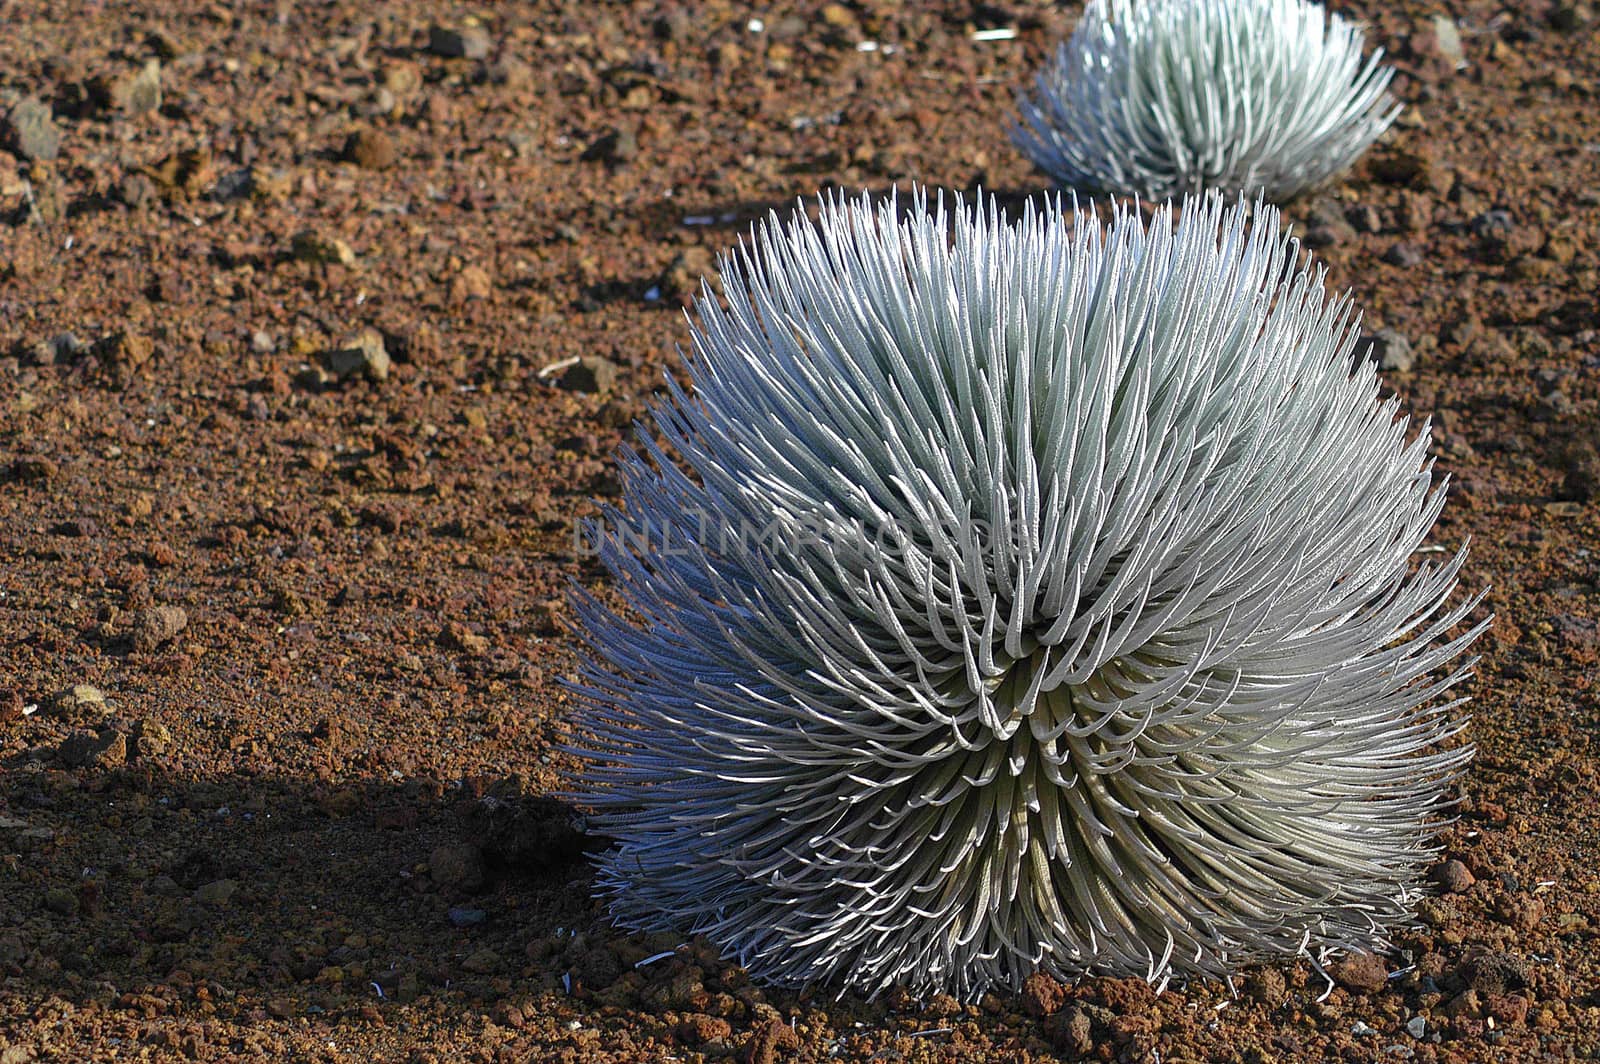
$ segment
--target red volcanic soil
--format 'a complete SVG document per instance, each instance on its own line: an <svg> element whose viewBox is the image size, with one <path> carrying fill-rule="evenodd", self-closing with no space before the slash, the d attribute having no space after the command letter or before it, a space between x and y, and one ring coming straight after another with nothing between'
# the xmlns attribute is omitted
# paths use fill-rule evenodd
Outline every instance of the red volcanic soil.
<svg viewBox="0 0 1600 1064"><path fill-rule="evenodd" d="M1600 44L1590 2L1452 3L1464 67L1435 28L1444 8L1408 0L1343 4L1395 58L1405 117L1356 170L1285 211L1378 329L1409 341L1411 368L1385 375L1413 412L1433 418L1438 465L1455 479L1436 542L1474 541L1467 577L1497 616L1471 687L1478 748L1432 896L1390 957L1323 976L1303 962L1251 970L1229 988L1094 980L962 1004L763 991L703 942L615 933L594 901L581 821L548 795L571 782L572 761L557 750L576 651L564 587L605 578L573 545L572 523L618 489L610 456L675 365L692 285L755 218L822 188L996 188L1015 201L1045 185L1006 140L1014 97L1077 15L1036 0L943 4L513 3L9 3L0 9L0 562L0 1060L613 1061L1541 1061L1600 1053L1597 501ZM973 30L1009 27L1012 40L974 40Z"/></svg>

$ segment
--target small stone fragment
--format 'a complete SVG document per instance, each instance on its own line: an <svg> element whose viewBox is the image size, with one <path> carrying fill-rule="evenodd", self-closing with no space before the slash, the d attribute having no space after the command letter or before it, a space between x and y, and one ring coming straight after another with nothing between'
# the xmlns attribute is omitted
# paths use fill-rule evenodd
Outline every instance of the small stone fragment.
<svg viewBox="0 0 1600 1064"><path fill-rule="evenodd" d="M1369 233L1376 233L1381 231L1383 227L1381 214L1375 206L1369 203L1358 203L1347 207L1344 212L1346 221L1358 232Z"/></svg>
<svg viewBox="0 0 1600 1064"><path fill-rule="evenodd" d="M12 108L7 119L6 142L23 158L36 161L52 161L58 158L62 133L54 122L50 107L34 98L24 98Z"/></svg>
<svg viewBox="0 0 1600 1064"><path fill-rule="evenodd" d="M1471 988L1481 994L1493 994L1526 988L1531 972L1529 962L1522 956L1502 951L1492 951L1473 958L1466 967L1465 978Z"/></svg>
<svg viewBox="0 0 1600 1064"><path fill-rule="evenodd" d="M362 169L382 170L393 166L397 160L398 154L392 138L383 130L365 129L354 133L347 139L344 150L344 157Z"/></svg>
<svg viewBox="0 0 1600 1064"><path fill-rule="evenodd" d="M1379 180L1392 185L1402 185L1421 186L1429 184L1434 166L1433 158L1429 154L1398 147L1375 156L1370 164L1372 172Z"/></svg>
<svg viewBox="0 0 1600 1064"><path fill-rule="evenodd" d="M1432 27L1440 55L1457 71L1466 68L1467 64L1459 31L1454 20L1448 16L1438 15L1432 19Z"/></svg>
<svg viewBox="0 0 1600 1064"><path fill-rule="evenodd" d="M381 79L382 87L390 92L398 101L410 97L419 91L423 83L422 74L417 65L403 61L396 61L383 68Z"/></svg>
<svg viewBox="0 0 1600 1064"><path fill-rule="evenodd" d="M490 648L490 640L473 632L465 625L459 622L451 622L440 631L439 643L447 648L475 655L485 654Z"/></svg>
<svg viewBox="0 0 1600 1064"><path fill-rule="evenodd" d="M1308 229L1304 238L1304 243L1307 248L1319 249L1341 244L1348 244L1356 238L1356 233L1353 227L1341 219L1335 219L1319 224L1313 225Z"/></svg>
<svg viewBox="0 0 1600 1064"><path fill-rule="evenodd" d="M293 175L288 170L268 169L255 165L250 172L250 184L252 196L258 200L273 202L285 200L293 193Z"/></svg>
<svg viewBox="0 0 1600 1064"><path fill-rule="evenodd" d="M449 297L451 303L458 305L473 299L486 300L493 295L493 282L487 271L477 265L467 265L462 268L451 281Z"/></svg>
<svg viewBox="0 0 1600 1064"><path fill-rule="evenodd" d="M124 174L122 181L117 181L117 198L132 210L137 210L156 198L155 184L145 173Z"/></svg>
<svg viewBox="0 0 1600 1064"><path fill-rule="evenodd" d="M1413 268L1421 264L1424 258L1422 252L1413 244L1402 242L1398 242L1388 247L1383 256L1383 260L1389 264L1406 268Z"/></svg>
<svg viewBox="0 0 1600 1064"><path fill-rule="evenodd" d="M1363 993L1375 993L1387 986L1388 972L1383 959L1372 953L1350 953L1329 968L1330 974L1339 985L1354 992Z"/></svg>
<svg viewBox="0 0 1600 1064"><path fill-rule="evenodd" d="M195 198L215 182L215 172L213 156L209 148L201 147L174 152L155 163L141 168L141 172L148 176L166 196L174 198Z"/></svg>
<svg viewBox="0 0 1600 1064"><path fill-rule="evenodd" d="M377 329L364 328L346 337L339 346L323 354L323 363L328 372L340 380L345 380L358 373L364 374L370 381L379 382L387 379L392 363L384 344L383 336Z"/></svg>
<svg viewBox="0 0 1600 1064"><path fill-rule="evenodd" d="M1446 1003L1442 1011L1448 1018L1479 1018L1482 1013L1482 1006L1481 995L1475 990L1469 988Z"/></svg>
<svg viewBox="0 0 1600 1064"><path fill-rule="evenodd" d="M502 963L498 954L493 950L485 947L469 955L462 963L463 969L478 974L487 974L500 968Z"/></svg>
<svg viewBox="0 0 1600 1064"><path fill-rule="evenodd" d="M622 166L632 161L640 154L636 135L630 130L623 128L609 131L595 140L583 154L584 159L590 161L601 161L613 166Z"/></svg>
<svg viewBox="0 0 1600 1064"><path fill-rule="evenodd" d="M1386 372L1408 372L1415 366L1412 346L1407 338L1392 328L1385 328L1362 338L1364 357L1377 361L1379 370Z"/></svg>
<svg viewBox="0 0 1600 1064"><path fill-rule="evenodd" d="M110 708L104 695L98 688L85 684L77 684L53 697L49 705L49 710L52 715L72 725L96 724L111 712Z"/></svg>
<svg viewBox="0 0 1600 1064"><path fill-rule="evenodd" d="M79 900L75 892L62 886L47 891L44 896L44 904L46 909L59 915L70 916L75 915L79 909Z"/></svg>
<svg viewBox="0 0 1600 1064"><path fill-rule="evenodd" d="M488 67L486 72L489 82L515 92L532 84L534 74L532 67L513 56L505 56Z"/></svg>
<svg viewBox="0 0 1600 1064"><path fill-rule="evenodd" d="M1518 994L1488 994L1484 1002L1485 1011L1500 1023L1513 1026L1519 1026L1525 1023L1530 1006L1528 997Z"/></svg>
<svg viewBox="0 0 1600 1064"><path fill-rule="evenodd" d="M451 58L484 59L489 54L491 42L487 33L479 27L468 27L453 29L436 25L429 29L429 50L436 55Z"/></svg>
<svg viewBox="0 0 1600 1064"><path fill-rule="evenodd" d="M691 1045L703 1045L714 1040L726 1039L732 1034L732 1027L726 1020L701 1013L695 1013L687 1016L680 1022L677 1033L680 1040Z"/></svg>
<svg viewBox="0 0 1600 1064"><path fill-rule="evenodd" d="M448 918L451 924L459 929L483 924L487 919L487 913L481 909L465 907L451 907L448 912Z"/></svg>
<svg viewBox="0 0 1600 1064"><path fill-rule="evenodd" d="M1432 897L1424 897L1417 903L1417 915L1420 922L1426 926L1434 928L1442 928L1455 921L1459 915L1453 903L1448 898Z"/></svg>
<svg viewBox="0 0 1600 1064"><path fill-rule="evenodd" d="M453 841L436 847L430 856L429 865L430 876L438 887L447 890L472 891L484 886L485 872L481 851L473 844Z"/></svg>
<svg viewBox="0 0 1600 1064"><path fill-rule="evenodd" d="M133 641L135 650L147 653L170 641L188 625L188 613L181 607L166 605L157 605L140 610L136 615L133 627Z"/></svg>
<svg viewBox="0 0 1600 1064"><path fill-rule="evenodd" d="M693 29L693 22L688 12L679 8L673 8L655 19L652 25L653 34L660 40L681 40L687 37Z"/></svg>
<svg viewBox="0 0 1600 1064"><path fill-rule="evenodd" d="M1460 860L1451 859L1440 864L1432 870L1431 877L1443 892L1454 894L1464 893L1474 885L1476 879Z"/></svg>
<svg viewBox="0 0 1600 1064"><path fill-rule="evenodd" d="M569 391L605 395L610 393L615 386L618 370L617 364L602 356L584 356L565 371L560 380L560 386Z"/></svg>
<svg viewBox="0 0 1600 1064"><path fill-rule="evenodd" d="M194 897L195 901L201 904L214 907L219 907L227 904L238 889L238 882L232 879L221 879L204 884L195 891Z"/></svg>
<svg viewBox="0 0 1600 1064"><path fill-rule="evenodd" d="M752 1064L775 1064L778 1052L793 1050L799 1046L798 1034L777 1016L772 1016L754 1028L748 1043L747 1060Z"/></svg>
<svg viewBox="0 0 1600 1064"><path fill-rule="evenodd" d="M1075 1058L1085 1058L1095 1050L1092 1034L1093 1025L1091 1016L1082 1008L1073 1007L1058 1015L1051 1017L1047 1025L1047 1030L1054 1046Z"/></svg>
<svg viewBox="0 0 1600 1064"><path fill-rule="evenodd" d="M134 745L133 754L139 757L156 757L165 752L171 745L172 735L165 725L153 720L143 720L136 725L133 733Z"/></svg>
<svg viewBox="0 0 1600 1064"><path fill-rule="evenodd" d="M707 249L699 246L683 249L669 264L659 279L659 286L663 300L681 307L688 307L701 291L702 279L714 286L720 283L714 255Z"/></svg>
<svg viewBox="0 0 1600 1064"><path fill-rule="evenodd" d="M1549 16L1549 21L1554 28L1563 32L1570 32L1581 29L1595 19L1592 7L1583 0L1561 3Z"/></svg>
<svg viewBox="0 0 1600 1064"><path fill-rule="evenodd" d="M1035 1017L1050 1016L1059 1010L1066 1000L1066 990L1057 980L1043 972L1035 972L1025 980L1022 990L1023 1007L1028 1014Z"/></svg>
<svg viewBox="0 0 1600 1064"><path fill-rule="evenodd" d="M35 456L15 458L10 466L10 475L12 479L24 483L43 483L52 480L59 474L59 468L55 462L47 458Z"/></svg>
<svg viewBox="0 0 1600 1064"><path fill-rule="evenodd" d="M1544 917L1544 904L1539 898L1519 893L1507 893L1496 898L1493 908L1494 915L1502 921L1524 932L1529 932L1535 929Z"/></svg>
<svg viewBox="0 0 1600 1064"><path fill-rule="evenodd" d="M310 229L305 229L292 236L291 253L294 258L300 261L329 264L350 265L355 261L355 254L348 244L335 237L326 237Z"/></svg>
<svg viewBox="0 0 1600 1064"><path fill-rule="evenodd" d="M155 350L154 343L148 338L121 328L103 337L92 346L91 350L106 371L120 378L129 377L151 360Z"/></svg>
<svg viewBox="0 0 1600 1064"><path fill-rule="evenodd" d="M1283 1003L1287 996L1287 983L1282 971L1275 967L1263 966L1251 969L1246 975L1243 985L1244 993L1252 999L1273 1009Z"/></svg>
<svg viewBox="0 0 1600 1064"><path fill-rule="evenodd" d="M161 79L161 62L156 59L149 59L138 72L126 75L112 84L110 91L111 102L120 110L131 115L149 114L159 110L162 102Z"/></svg>
<svg viewBox="0 0 1600 1064"><path fill-rule="evenodd" d="M58 747L58 753L64 763L70 768L115 768L125 763L127 755L126 738L122 733L113 729L106 729L97 734L85 731L75 731Z"/></svg>
<svg viewBox="0 0 1600 1064"><path fill-rule="evenodd" d="M1562 492L1564 498L1586 503L1600 494L1600 450L1594 440L1580 439L1570 442L1564 449L1560 459L1564 469Z"/></svg>
<svg viewBox="0 0 1600 1064"><path fill-rule="evenodd" d="M1415 1039L1420 1040L1424 1038L1426 1034L1427 1022L1425 1017L1420 1016L1416 1016L1406 1022L1405 1027L1408 1034Z"/></svg>
<svg viewBox="0 0 1600 1064"><path fill-rule="evenodd" d="M854 27L857 23L855 14L847 7L840 3L831 3L824 6L821 13L824 22L828 25L838 29L845 29Z"/></svg>

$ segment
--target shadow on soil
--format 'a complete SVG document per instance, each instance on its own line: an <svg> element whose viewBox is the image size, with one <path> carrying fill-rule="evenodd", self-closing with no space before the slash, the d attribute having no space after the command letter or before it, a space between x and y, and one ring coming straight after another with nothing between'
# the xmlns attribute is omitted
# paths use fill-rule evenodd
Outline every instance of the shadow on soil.
<svg viewBox="0 0 1600 1064"><path fill-rule="evenodd" d="M592 874L587 856L607 841L584 833L582 818L554 798L525 794L516 779L485 786L428 782L331 784L269 777L186 780L141 765L64 771L51 759L0 767L0 977L12 991L76 1002L98 1001L150 1017L189 1010L282 1018L403 1002L447 990L468 1001L503 998L512 984L531 993L571 985L574 970L591 982L615 977L623 965L609 949L594 958L570 948L586 936L622 942L591 898Z"/></svg>

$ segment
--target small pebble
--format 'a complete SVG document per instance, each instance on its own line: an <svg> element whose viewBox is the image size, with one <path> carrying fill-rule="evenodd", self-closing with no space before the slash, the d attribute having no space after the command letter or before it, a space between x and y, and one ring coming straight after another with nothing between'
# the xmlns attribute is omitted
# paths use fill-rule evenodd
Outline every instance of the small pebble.
<svg viewBox="0 0 1600 1064"><path fill-rule="evenodd" d="M1432 870L1431 877L1443 892L1455 894L1464 893L1472 887L1476 881L1474 876L1461 861L1452 859L1441 863Z"/></svg>
<svg viewBox="0 0 1600 1064"><path fill-rule="evenodd" d="M1408 372L1414 367L1414 356L1411 342L1396 330L1388 327L1362 338L1364 357L1375 360L1382 372Z"/></svg>
<svg viewBox="0 0 1600 1064"><path fill-rule="evenodd" d="M487 919L487 914L484 910L465 907L451 907L448 912L449 921L455 927L464 928L483 924Z"/></svg>
<svg viewBox="0 0 1600 1064"><path fill-rule="evenodd" d="M373 170L382 170L393 166L397 160L398 154L392 138L382 130L368 129L355 132L347 139L344 150L344 157L362 169Z"/></svg>
<svg viewBox="0 0 1600 1064"><path fill-rule="evenodd" d="M392 365L381 334L377 329L365 328L346 337L339 346L323 354L323 364L329 373L339 380L345 380L359 373L375 383L387 379Z"/></svg>
<svg viewBox="0 0 1600 1064"><path fill-rule="evenodd" d="M59 157L61 132L54 122L50 107L36 99L26 97L12 108L7 119L4 139L22 158L38 161L52 161Z"/></svg>
<svg viewBox="0 0 1600 1064"><path fill-rule="evenodd" d="M186 611L180 607L168 605L157 605L140 610L135 619L133 629L134 648L138 651L148 653L169 642L187 626L189 619Z"/></svg>
<svg viewBox="0 0 1600 1064"><path fill-rule="evenodd" d="M106 729L97 734L85 731L75 731L59 745L58 754L66 766L74 768L115 768L125 763L127 756L126 737L120 732L113 729Z"/></svg>
<svg viewBox="0 0 1600 1064"><path fill-rule="evenodd" d="M1382 957L1369 953L1351 953L1329 967L1329 973L1338 984L1348 990L1361 993L1375 993L1387 986L1388 972Z"/></svg>
<svg viewBox="0 0 1600 1064"><path fill-rule="evenodd" d="M195 901L201 904L214 907L219 907L227 904L239 888L237 881L230 879L221 879L204 884L195 891L194 897Z"/></svg>
<svg viewBox="0 0 1600 1064"><path fill-rule="evenodd" d="M614 388L618 369L615 363L602 356L585 356L565 371L560 380L560 386L569 391L606 395Z"/></svg>
<svg viewBox="0 0 1600 1064"><path fill-rule="evenodd" d="M471 891L480 888L485 883L485 871L481 852L477 846L465 842L444 843L433 850L429 862L430 875L436 885L445 890Z"/></svg>
<svg viewBox="0 0 1600 1064"><path fill-rule="evenodd" d="M613 166L624 165L634 160L640 154L636 135L630 130L623 128L609 131L595 140L583 154L585 160L604 162Z"/></svg>
<svg viewBox="0 0 1600 1064"><path fill-rule="evenodd" d="M71 724L90 724L98 722L112 711L105 696L98 688L85 684L78 684L56 695L49 704L51 714Z"/></svg>
<svg viewBox="0 0 1600 1064"><path fill-rule="evenodd" d="M350 265L355 261L355 253L342 239L327 236L308 229L296 233L291 239L291 255L298 261L329 264Z"/></svg>
<svg viewBox="0 0 1600 1064"><path fill-rule="evenodd" d="M484 974L494 971L500 967L502 962L498 954L494 951L486 947L471 954L462 962L462 966L465 970L478 974Z"/></svg>
<svg viewBox="0 0 1600 1064"><path fill-rule="evenodd" d="M1383 256L1383 260L1389 264L1406 268L1413 268L1421 264L1424 257L1421 251L1413 244L1402 242L1398 242L1388 247Z"/></svg>
<svg viewBox="0 0 1600 1064"><path fill-rule="evenodd" d="M476 26L457 29L435 26L429 30L429 49L436 55L451 58L484 59L489 54L491 42L486 32Z"/></svg>
<svg viewBox="0 0 1600 1064"><path fill-rule="evenodd" d="M154 113L160 109L162 101L161 76L161 62L156 59L149 59L138 72L131 73L119 79L111 86L110 95L113 105L127 114L138 115Z"/></svg>

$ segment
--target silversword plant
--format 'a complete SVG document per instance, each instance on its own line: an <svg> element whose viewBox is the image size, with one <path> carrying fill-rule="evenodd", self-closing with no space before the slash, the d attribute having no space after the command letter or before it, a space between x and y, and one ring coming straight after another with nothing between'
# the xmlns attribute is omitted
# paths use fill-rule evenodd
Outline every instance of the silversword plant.
<svg viewBox="0 0 1600 1064"><path fill-rule="evenodd" d="M1349 167L1392 122L1401 108L1386 91L1394 72L1380 62L1382 50L1362 60L1363 35L1350 23L1310 0L1091 0L1074 33L1036 79L1034 92L1020 101L1022 121L1013 131L1015 141L1037 166L1065 186L1162 199L1206 189L1236 190L1281 201Z"/></svg>
<svg viewBox="0 0 1600 1064"><path fill-rule="evenodd" d="M1468 747L1448 743L1464 719L1443 695L1469 668L1458 656L1482 628L1458 629L1475 600L1448 605L1464 555L1413 562L1446 496L1430 472L1427 428L1413 438L1367 362L1352 370L1354 312L1299 261L1272 208L1208 198L1158 210L1148 227L1126 206L1106 224L1057 202L1008 223L994 202L931 204L919 193L902 221L895 202L825 200L819 223L772 218L720 266L727 304L702 296L689 377L654 413L659 438L623 459L624 506L607 511L597 549L615 579L616 609L579 596L589 654L572 741L586 761L583 799L617 845L601 858L599 885L621 927L705 934L760 980L877 992L894 985L971 997L1032 974L1223 975L1256 957L1381 946L1384 927L1404 919Z"/></svg>

